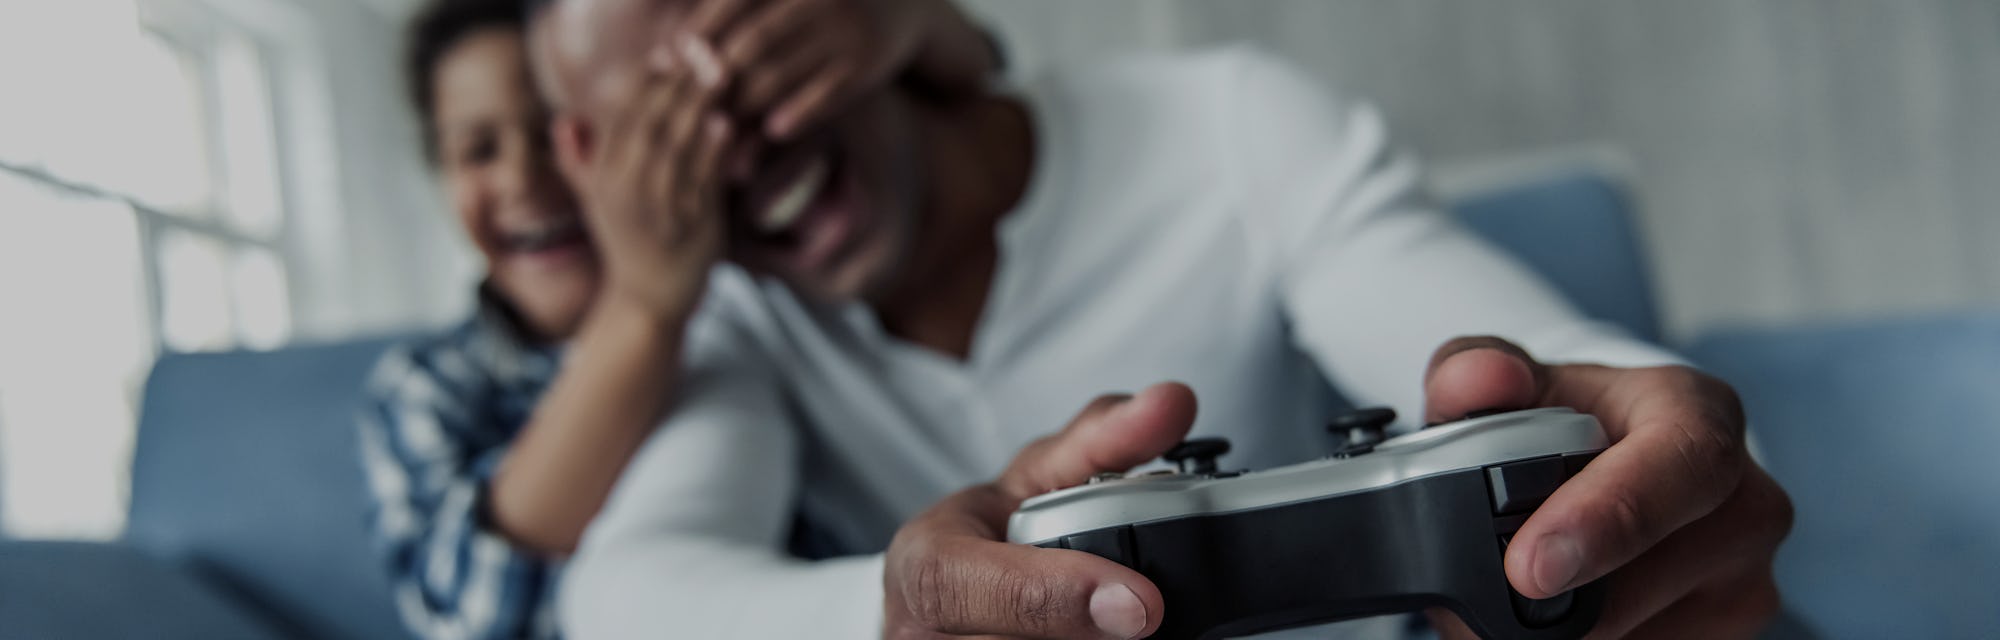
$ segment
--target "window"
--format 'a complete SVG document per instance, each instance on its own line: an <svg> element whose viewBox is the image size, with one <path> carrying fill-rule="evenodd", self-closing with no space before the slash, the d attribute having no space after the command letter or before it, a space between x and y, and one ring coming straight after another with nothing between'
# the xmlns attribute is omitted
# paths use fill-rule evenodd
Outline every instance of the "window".
<svg viewBox="0 0 2000 640"><path fill-rule="evenodd" d="M0 119L0 527L15 536L105 538L121 530L139 386L157 352L276 347L290 338L292 316L282 163L266 47L255 34L197 3L174 4L172 25L154 3L131 0L68 0L53 2L0 4L0 86L5 86L6 117Z"/></svg>

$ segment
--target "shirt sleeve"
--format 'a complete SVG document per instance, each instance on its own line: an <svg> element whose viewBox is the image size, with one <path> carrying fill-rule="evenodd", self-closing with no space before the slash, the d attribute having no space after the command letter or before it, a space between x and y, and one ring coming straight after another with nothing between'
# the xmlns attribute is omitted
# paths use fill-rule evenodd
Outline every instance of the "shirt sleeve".
<svg viewBox="0 0 2000 640"><path fill-rule="evenodd" d="M1457 336L1492 335L1512 340L1545 362L1590 361L1622 367L1680 363L1674 355L1578 313L1559 293L1499 249L1478 238L1420 195L1416 162L1392 147L1382 116L1369 106L1340 101L1292 66L1271 55L1247 49L1238 54L1232 142L1234 186L1244 194L1251 249L1273 273L1276 289L1297 343L1356 402L1391 405L1403 416L1423 416L1422 377L1433 350Z"/></svg>
<svg viewBox="0 0 2000 640"><path fill-rule="evenodd" d="M773 365L712 335L694 335L691 348L707 355L694 357L672 413L636 454L568 566L559 597L565 635L580 640L651 637L728 638L876 638L881 634L881 563L879 555L807 562L790 556L784 548L796 505L801 439L785 406Z"/></svg>
<svg viewBox="0 0 2000 640"><path fill-rule="evenodd" d="M539 557L528 555L488 527L483 508L489 480L506 450L504 440L481 436L476 374L452 354L397 348L382 359L368 385L372 399L359 416L361 456L374 501L372 524L377 546L387 564L395 604L406 625L421 637L437 640L555 637L555 623L547 594L555 567Z"/></svg>

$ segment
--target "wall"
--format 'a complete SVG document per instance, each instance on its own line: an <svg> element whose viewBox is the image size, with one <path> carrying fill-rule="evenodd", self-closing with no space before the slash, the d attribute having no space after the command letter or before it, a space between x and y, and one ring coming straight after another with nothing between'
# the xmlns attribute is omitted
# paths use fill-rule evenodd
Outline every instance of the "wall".
<svg viewBox="0 0 2000 640"><path fill-rule="evenodd" d="M284 7L292 25L272 24L271 32L296 34L279 48L287 53L289 89L280 108L288 147L295 157L287 184L294 215L289 239L301 259L293 276L298 339L312 341L438 325L458 319L468 312L477 265L445 207L438 185L419 152L417 123L402 89L402 19L373 6L347 1L313 0L209 0L242 4L239 14L251 13L254 6Z"/></svg>
<svg viewBox="0 0 2000 640"><path fill-rule="evenodd" d="M1616 144L1632 161L1671 331L1683 335L1719 324L1840 319L2000 302L2000 229L2000 97L2000 3L1989 0L1494 0L1238 0L966 0L1004 34L1017 67L1028 73L1054 63L1118 51L1249 40L1260 42L1299 61L1324 80L1380 103L1410 144L1436 163L1576 144Z"/></svg>

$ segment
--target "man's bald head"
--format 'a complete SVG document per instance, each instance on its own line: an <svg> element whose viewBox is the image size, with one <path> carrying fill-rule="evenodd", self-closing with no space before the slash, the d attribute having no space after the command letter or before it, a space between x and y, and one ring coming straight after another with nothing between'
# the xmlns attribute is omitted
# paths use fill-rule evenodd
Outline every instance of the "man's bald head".
<svg viewBox="0 0 2000 640"><path fill-rule="evenodd" d="M676 14L685 13L685 0L526 0L532 64L542 93L554 109L593 119L608 107L615 107L644 79L651 54L666 41L664 35Z"/></svg>

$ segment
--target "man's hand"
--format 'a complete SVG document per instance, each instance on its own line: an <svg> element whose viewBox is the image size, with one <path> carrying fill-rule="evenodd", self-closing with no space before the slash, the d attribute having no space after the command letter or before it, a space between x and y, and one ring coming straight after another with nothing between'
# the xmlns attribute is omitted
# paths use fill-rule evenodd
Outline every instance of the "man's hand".
<svg viewBox="0 0 2000 640"><path fill-rule="evenodd" d="M722 203L723 163L732 137L729 122L716 111L717 90L686 69L645 77L623 101L625 112L586 142L577 128L556 128L558 155L572 183L580 185L585 217L606 264L607 282L598 302L641 311L657 318L684 318L699 301L711 266L722 256L726 230Z"/></svg>
<svg viewBox="0 0 2000 640"><path fill-rule="evenodd" d="M1563 406L1596 416L1613 445L1550 497L1521 528L1506 552L1505 565L1510 584L1526 597L1545 598L1609 575L1607 602L1592 637L1714 638L1751 637L1766 625L1780 604L1771 571L1775 550L1793 522L1790 502L1780 487L1749 458L1744 441L1745 417L1736 395L1726 384L1685 367L1622 369L1590 365L1543 365L1513 344L1494 338L1462 338L1446 344L1434 356L1426 378L1427 422L1445 422L1479 410ZM1434 612L1432 618L1448 636L1472 637L1457 619Z"/></svg>
<svg viewBox="0 0 2000 640"><path fill-rule="evenodd" d="M998 481L957 492L905 524L888 547L885 566L885 636L898 639L964 635L1087 639L1143 637L1157 629L1165 613L1162 595L1148 579L1127 567L1081 551L1025 547L1004 542L1007 517L1028 497L1082 483L1097 472L1124 471L1155 458L1182 440L1191 426L1196 406L1189 388L1172 383L1156 385L1133 397L1105 396L1092 403L1060 433L1034 442L1017 456Z"/></svg>
<svg viewBox="0 0 2000 640"><path fill-rule="evenodd" d="M661 65L688 63L703 69L702 75L727 78L731 93L728 105L734 114L762 118L764 134L781 143L824 120L856 96L889 83L909 70L926 85L964 94L980 87L998 64L984 35L947 0L702 0L675 33L666 34L666 48L652 58Z"/></svg>

